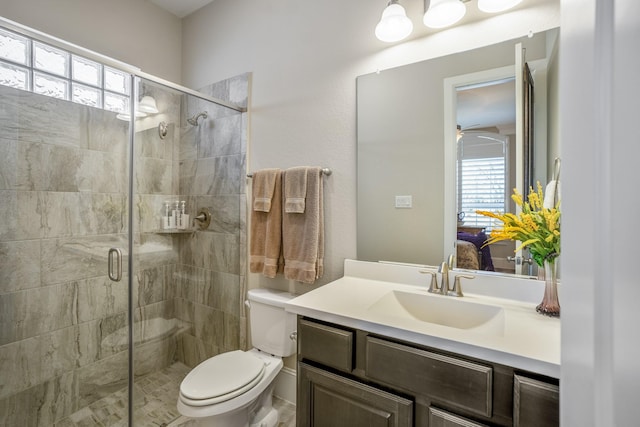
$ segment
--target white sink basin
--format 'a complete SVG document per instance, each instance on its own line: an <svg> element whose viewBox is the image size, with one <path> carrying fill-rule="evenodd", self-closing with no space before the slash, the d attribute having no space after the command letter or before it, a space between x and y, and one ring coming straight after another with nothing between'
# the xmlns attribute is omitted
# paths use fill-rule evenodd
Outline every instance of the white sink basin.
<svg viewBox="0 0 640 427"><path fill-rule="evenodd" d="M469 330L501 336L504 332L504 311L502 307L469 301L462 298L394 290L385 294L369 307L368 311L373 315L385 318L394 318L409 322L434 324L464 330Z"/></svg>

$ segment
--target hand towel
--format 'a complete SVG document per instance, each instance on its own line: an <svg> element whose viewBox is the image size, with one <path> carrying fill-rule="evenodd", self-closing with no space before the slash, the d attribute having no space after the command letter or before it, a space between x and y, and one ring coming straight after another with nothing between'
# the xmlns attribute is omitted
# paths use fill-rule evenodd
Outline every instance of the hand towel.
<svg viewBox="0 0 640 427"><path fill-rule="evenodd" d="M545 189L544 199L543 203L543 207L547 209L553 209L560 200L560 182L556 180L551 180L547 185Z"/></svg>
<svg viewBox="0 0 640 427"><path fill-rule="evenodd" d="M279 169L264 169L254 173L252 181L252 189L254 197L253 204L253 211L269 212L271 208L272 200L275 186L276 176L283 172Z"/></svg>
<svg viewBox="0 0 640 427"><path fill-rule="evenodd" d="M285 201L284 210L287 213L304 213L305 209L305 201L307 190L307 177L310 167L296 167L285 170L284 191L284 197Z"/></svg>
<svg viewBox="0 0 640 427"><path fill-rule="evenodd" d="M278 169L274 175L274 180L273 193L271 199L271 205L268 212L254 209L251 210L251 219L249 241L250 239L250 272L255 273L261 273L265 276L273 279L280 270L281 272L283 267L282 250L282 171ZM256 195L252 185L252 201L254 205L256 197L260 198L262 195ZM254 179L260 174L260 170L254 174Z"/></svg>
<svg viewBox="0 0 640 427"><path fill-rule="evenodd" d="M323 275L324 243L323 181L320 167L309 167L307 172L305 208L303 213L291 213L284 211L283 216L283 240L284 272L285 278L305 283L312 283ZM292 178L287 169L284 174L285 188L287 179Z"/></svg>

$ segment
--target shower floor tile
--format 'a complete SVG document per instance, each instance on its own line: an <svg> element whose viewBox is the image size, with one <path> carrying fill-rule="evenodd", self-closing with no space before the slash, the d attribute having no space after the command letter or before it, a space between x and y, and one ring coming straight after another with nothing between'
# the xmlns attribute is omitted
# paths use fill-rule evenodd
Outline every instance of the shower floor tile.
<svg viewBox="0 0 640 427"><path fill-rule="evenodd" d="M176 407L176 402L180 383L190 370L186 365L178 362L162 370L136 379L134 383L134 427L190 427L195 426L195 422L191 419L180 415ZM127 427L127 390L123 389L85 407L56 423L55 427L82 427L86 426L97 427ZM277 427L295 427L295 406L275 396L273 400L274 407L279 411L280 421Z"/></svg>

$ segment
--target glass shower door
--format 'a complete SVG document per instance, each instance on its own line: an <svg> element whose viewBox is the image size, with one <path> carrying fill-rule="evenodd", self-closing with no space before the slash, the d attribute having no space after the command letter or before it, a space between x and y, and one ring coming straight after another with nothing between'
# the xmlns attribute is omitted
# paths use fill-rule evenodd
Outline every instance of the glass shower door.
<svg viewBox="0 0 640 427"><path fill-rule="evenodd" d="M126 425L128 414L128 285L127 252L128 244L129 122L117 119L117 113L106 108L114 102L127 100L127 96L77 80L71 72L75 55L9 32L3 32L0 37L20 42L31 51L24 56L26 64L0 54L0 67L19 69L27 75L26 85L18 90L0 71L0 228L0 404L0 425L14 426L85 425ZM111 281L108 272L109 248L119 248L123 253L121 281ZM59 76L56 69L46 69L46 62L38 61L38 56L67 60ZM90 92L101 94L101 108L92 105ZM84 98L82 88L88 88Z"/></svg>

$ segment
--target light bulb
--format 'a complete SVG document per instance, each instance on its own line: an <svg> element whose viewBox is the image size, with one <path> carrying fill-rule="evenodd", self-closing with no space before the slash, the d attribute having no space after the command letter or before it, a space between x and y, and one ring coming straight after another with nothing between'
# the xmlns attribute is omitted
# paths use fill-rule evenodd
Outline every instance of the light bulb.
<svg viewBox="0 0 640 427"><path fill-rule="evenodd" d="M413 29L413 25L411 21L406 15L404 7L397 3L390 3L384 10L380 20L375 29L375 34L378 39L385 42L394 42L399 41L409 36Z"/></svg>
<svg viewBox="0 0 640 427"><path fill-rule="evenodd" d="M433 0L429 8L424 15L423 20L425 26L432 28L443 28L454 24L460 20L466 14L466 6L459 0Z"/></svg>
<svg viewBox="0 0 640 427"><path fill-rule="evenodd" d="M478 0L478 7L481 11L489 13L496 13L504 11L514 7L519 4L523 0Z"/></svg>

